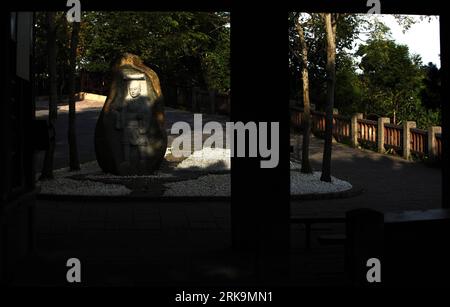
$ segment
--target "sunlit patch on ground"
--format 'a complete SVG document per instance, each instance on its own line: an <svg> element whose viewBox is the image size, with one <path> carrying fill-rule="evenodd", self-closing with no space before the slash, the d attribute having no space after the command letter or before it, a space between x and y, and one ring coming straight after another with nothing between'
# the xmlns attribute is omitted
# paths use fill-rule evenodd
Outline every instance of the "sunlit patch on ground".
<svg viewBox="0 0 450 307"><path fill-rule="evenodd" d="M295 162L291 162L291 170L290 174L291 188L291 195L323 194L343 192L352 189L352 186L349 182L332 177L332 182L324 182L320 180L321 172L314 172L311 174L304 174L300 172L301 165Z"/></svg>
<svg viewBox="0 0 450 307"><path fill-rule="evenodd" d="M197 179L193 180L189 180L180 182L176 182L165 184L166 189L163 196L206 196L204 195L213 196L230 196L231 188L231 179L229 174L222 175L211 175L203 176Z"/></svg>
<svg viewBox="0 0 450 307"><path fill-rule="evenodd" d="M231 162L230 149L205 148L185 158L177 158L173 157L171 150L167 150L164 162L160 170L151 175L137 176L121 176L105 173L101 170L96 161L92 161L81 165L81 171L70 171L68 167L53 171L56 179L38 182L41 189L40 194L61 195L106 196L185 196L230 196L231 184L230 172Z"/></svg>

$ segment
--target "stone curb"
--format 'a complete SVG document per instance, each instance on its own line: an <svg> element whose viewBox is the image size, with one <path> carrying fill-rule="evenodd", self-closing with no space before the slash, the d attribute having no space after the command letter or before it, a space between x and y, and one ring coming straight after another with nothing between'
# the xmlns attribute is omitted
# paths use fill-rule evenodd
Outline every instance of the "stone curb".
<svg viewBox="0 0 450 307"><path fill-rule="evenodd" d="M231 196L169 196L165 197L151 196L140 196L124 195L118 196L96 195L69 195L47 194L37 194L36 198L39 200L75 201L110 201L114 202L131 201L142 201L147 200L165 202L179 202L202 201L231 201ZM315 193L300 195L290 195L290 201L305 200L319 200L340 199L354 197L364 193L364 188L353 186L354 187L346 191L329 193L323 193L321 194Z"/></svg>
<svg viewBox="0 0 450 307"><path fill-rule="evenodd" d="M44 194L37 194L36 196L37 200L67 201L86 201L113 202L146 201L172 202L211 201L231 201L231 196L168 196L164 197L152 196L146 196L138 195L140 196L126 195L115 196L99 195L74 195Z"/></svg>
<svg viewBox="0 0 450 307"><path fill-rule="evenodd" d="M361 187L353 185L354 186L350 189L345 191L340 192L324 193L315 193L299 195L299 194L295 195L291 195L290 199L295 201L296 200L318 200L339 199L348 198L357 196L363 193L364 189Z"/></svg>

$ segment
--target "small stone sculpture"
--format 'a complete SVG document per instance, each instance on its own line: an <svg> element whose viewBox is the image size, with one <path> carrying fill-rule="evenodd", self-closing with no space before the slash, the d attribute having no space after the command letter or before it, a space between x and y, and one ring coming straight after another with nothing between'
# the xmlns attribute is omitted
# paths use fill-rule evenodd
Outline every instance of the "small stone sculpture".
<svg viewBox="0 0 450 307"><path fill-rule="evenodd" d="M110 91L97 122L95 134L95 149L98 162L103 171L119 175L139 175L150 174L157 170L164 158L167 145L167 136L165 128L163 99L158 77L154 71L144 65L142 61L138 56L127 53L122 56L113 68L113 78Z"/></svg>

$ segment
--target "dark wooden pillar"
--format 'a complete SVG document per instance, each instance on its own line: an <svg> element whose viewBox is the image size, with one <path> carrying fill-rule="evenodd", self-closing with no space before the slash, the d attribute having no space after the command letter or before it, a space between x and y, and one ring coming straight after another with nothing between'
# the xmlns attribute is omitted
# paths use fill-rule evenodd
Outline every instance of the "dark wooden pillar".
<svg viewBox="0 0 450 307"><path fill-rule="evenodd" d="M260 158L232 158L232 195L231 214L233 247L237 250L254 253L256 267L254 268L258 281L275 282L287 278L288 268L290 206L289 201L289 117L288 92L283 88L278 88L275 82L280 76L285 76L287 66L286 49L279 46L286 46L286 37L278 33L286 33L286 16L277 14L284 19L273 23L274 16L269 8L260 8L257 20L271 20L272 22L263 22L256 24L248 22L248 17L255 14L251 11L242 8L231 13L232 33L232 62L231 77L233 92L233 104L231 108L231 121L247 123L251 121L257 124L261 122L279 122L279 164L274 168L261 168ZM267 58L268 52L259 52L266 49L268 43L276 47L270 53L270 59Z"/></svg>
<svg viewBox="0 0 450 307"><path fill-rule="evenodd" d="M10 279L18 262L30 252L33 246L33 221L35 192L33 159L34 143L34 93L32 63L33 49L32 33L34 14L27 12L8 12L2 14L2 40L5 44L1 52L1 62L4 79L2 91L2 100L0 113L1 119L0 137L2 144L0 151L0 174L2 182L0 192L0 278L2 283L7 283Z"/></svg>
<svg viewBox="0 0 450 307"><path fill-rule="evenodd" d="M346 247L345 264L346 272L350 282L354 286L364 287L371 285L377 285L376 283L370 284L367 278L367 274L369 267L367 266L369 259L376 259L383 263L384 229L384 214L371 209L356 209L346 213Z"/></svg>
<svg viewBox="0 0 450 307"><path fill-rule="evenodd" d="M448 187L450 183L449 184L448 176L450 175L449 166L449 136L450 106L446 102L450 100L449 89L450 85L449 78L449 70L450 46L449 44L450 40L448 35L449 33L450 23L448 13L447 13L440 16L440 32L441 54L441 73L442 91L441 95L442 107L442 132L443 138L442 147L442 187ZM450 198L445 188L442 189L442 206L445 208L450 208Z"/></svg>

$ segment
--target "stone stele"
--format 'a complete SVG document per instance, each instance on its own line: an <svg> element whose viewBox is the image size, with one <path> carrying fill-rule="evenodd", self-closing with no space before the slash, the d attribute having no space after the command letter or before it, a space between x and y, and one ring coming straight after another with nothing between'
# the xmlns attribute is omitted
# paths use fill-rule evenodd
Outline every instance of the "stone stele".
<svg viewBox="0 0 450 307"><path fill-rule="evenodd" d="M154 71L144 65L141 59L135 55L126 53L118 60L113 69L113 77L109 93L97 122L95 133L95 150L98 163L104 172L120 175L142 175L151 174L160 167L165 155L167 144L167 136L164 121L164 111L163 98L158 77Z"/></svg>

